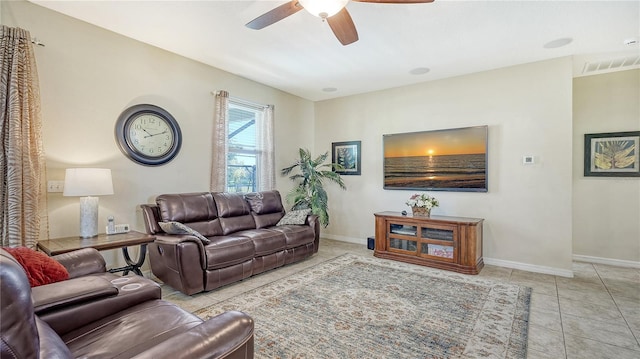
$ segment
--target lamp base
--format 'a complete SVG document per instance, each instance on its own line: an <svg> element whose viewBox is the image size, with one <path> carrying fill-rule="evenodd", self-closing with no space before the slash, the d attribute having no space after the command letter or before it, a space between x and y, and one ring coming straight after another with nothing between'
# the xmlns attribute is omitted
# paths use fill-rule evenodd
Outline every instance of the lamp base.
<svg viewBox="0 0 640 359"><path fill-rule="evenodd" d="M80 238L89 238L94 237L98 235L98 210L99 198L87 196L88 197L80 197Z"/></svg>

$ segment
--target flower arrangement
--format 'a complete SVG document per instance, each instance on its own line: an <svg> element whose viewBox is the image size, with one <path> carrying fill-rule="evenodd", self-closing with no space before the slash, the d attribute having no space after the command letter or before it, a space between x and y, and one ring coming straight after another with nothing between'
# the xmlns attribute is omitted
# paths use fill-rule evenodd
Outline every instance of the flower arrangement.
<svg viewBox="0 0 640 359"><path fill-rule="evenodd" d="M418 193L412 195L406 203L406 205L412 207L416 207L428 209L439 206L439 202L437 199L426 194L416 194Z"/></svg>

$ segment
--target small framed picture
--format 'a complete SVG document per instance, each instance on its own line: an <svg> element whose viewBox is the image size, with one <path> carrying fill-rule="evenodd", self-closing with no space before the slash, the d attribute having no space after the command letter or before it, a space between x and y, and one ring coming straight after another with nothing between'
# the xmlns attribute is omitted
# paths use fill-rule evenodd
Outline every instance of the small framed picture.
<svg viewBox="0 0 640 359"><path fill-rule="evenodd" d="M361 141L350 141L346 142L336 142L332 143L332 163L336 163L342 165L344 169L336 170L334 172L344 175L361 175Z"/></svg>
<svg viewBox="0 0 640 359"><path fill-rule="evenodd" d="M632 131L630 132L602 133L592 134L585 134L584 176L619 177L640 177L640 131Z"/></svg>

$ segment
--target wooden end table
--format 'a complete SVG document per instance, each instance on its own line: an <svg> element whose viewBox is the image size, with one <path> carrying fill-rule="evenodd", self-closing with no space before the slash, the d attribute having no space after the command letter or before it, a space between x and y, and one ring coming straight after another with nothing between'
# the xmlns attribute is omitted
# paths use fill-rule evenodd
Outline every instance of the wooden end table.
<svg viewBox="0 0 640 359"><path fill-rule="evenodd" d="M94 248L100 251L121 248L127 265L119 268L109 269L109 273L122 272L124 276L130 271L142 276L140 269L144 262L146 257L146 250L147 244L155 240L154 236L135 231L131 231L127 233L110 235L103 234L90 238L81 238L77 236L38 241L37 247L50 256L61 254L84 248ZM133 262L126 247L140 245L140 252L137 260Z"/></svg>

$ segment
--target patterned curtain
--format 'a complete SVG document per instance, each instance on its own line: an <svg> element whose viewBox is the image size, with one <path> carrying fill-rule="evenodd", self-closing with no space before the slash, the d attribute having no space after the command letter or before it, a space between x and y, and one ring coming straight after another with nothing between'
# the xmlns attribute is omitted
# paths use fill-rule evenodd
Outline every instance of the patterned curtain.
<svg viewBox="0 0 640 359"><path fill-rule="evenodd" d="M264 108L262 126L258 132L259 164L258 182L259 186L258 191L275 189L275 169L274 136L274 105L269 105Z"/></svg>
<svg viewBox="0 0 640 359"><path fill-rule="evenodd" d="M211 177L210 184L210 191L215 192L224 192L226 188L227 148L227 121L229 94L227 91L218 91L215 95L214 124L213 128L212 149Z"/></svg>
<svg viewBox="0 0 640 359"><path fill-rule="evenodd" d="M39 86L33 47L29 31L0 25L0 93L2 106L0 112L0 231L2 246L26 246L35 249L38 238L48 238L48 229L45 182L45 163L41 135L41 120Z"/></svg>

